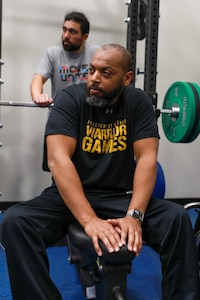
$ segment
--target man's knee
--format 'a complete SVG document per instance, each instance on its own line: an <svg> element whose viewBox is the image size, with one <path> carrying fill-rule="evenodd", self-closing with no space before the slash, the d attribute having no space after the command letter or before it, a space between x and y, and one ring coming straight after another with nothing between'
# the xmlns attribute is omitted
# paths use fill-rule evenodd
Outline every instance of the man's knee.
<svg viewBox="0 0 200 300"><path fill-rule="evenodd" d="M20 210L18 209L18 205L14 205L14 206L9 207L5 212L2 219L1 226L1 242L4 247L8 238L9 240L20 226L19 225L22 219L21 216Z"/></svg>
<svg viewBox="0 0 200 300"><path fill-rule="evenodd" d="M190 221L189 215L187 211L182 205L178 204L176 204L176 217L180 218L180 220L182 220L187 223L187 222L191 222Z"/></svg>
<svg viewBox="0 0 200 300"><path fill-rule="evenodd" d="M171 215L171 222L174 222L171 224L175 224L176 225L175 228L182 228L183 232L185 232L186 233L189 229L189 232L192 232L192 226L191 221L189 215L187 211L182 205L178 204L173 204L175 205L171 206L171 212L167 215Z"/></svg>

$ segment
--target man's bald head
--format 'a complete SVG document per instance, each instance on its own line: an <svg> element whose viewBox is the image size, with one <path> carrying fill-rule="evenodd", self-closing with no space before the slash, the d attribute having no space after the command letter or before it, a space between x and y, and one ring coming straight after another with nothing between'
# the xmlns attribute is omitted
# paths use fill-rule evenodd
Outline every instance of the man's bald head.
<svg viewBox="0 0 200 300"><path fill-rule="evenodd" d="M125 72L132 71L132 59L130 54L128 50L122 46L118 44L106 44L102 46L96 51L102 51L100 50L107 51L111 51L113 50L119 52L120 56L119 61L120 66L124 69Z"/></svg>

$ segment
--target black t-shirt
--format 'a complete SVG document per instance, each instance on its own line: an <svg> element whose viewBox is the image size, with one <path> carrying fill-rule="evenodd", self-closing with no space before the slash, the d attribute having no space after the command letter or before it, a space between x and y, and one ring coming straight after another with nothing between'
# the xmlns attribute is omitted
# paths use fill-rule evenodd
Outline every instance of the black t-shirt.
<svg viewBox="0 0 200 300"><path fill-rule="evenodd" d="M154 137L159 137L155 115L151 101L145 92L130 85L125 87L118 101L114 106L105 108L100 108L89 106L85 100L88 94L86 84L81 84L66 88L59 95L49 117L46 128L46 135L59 134L70 136L77 139L77 147L73 157L73 161L81 179L85 191L114 192L123 192L132 190L133 177L134 173L134 163L133 142L143 138Z"/></svg>

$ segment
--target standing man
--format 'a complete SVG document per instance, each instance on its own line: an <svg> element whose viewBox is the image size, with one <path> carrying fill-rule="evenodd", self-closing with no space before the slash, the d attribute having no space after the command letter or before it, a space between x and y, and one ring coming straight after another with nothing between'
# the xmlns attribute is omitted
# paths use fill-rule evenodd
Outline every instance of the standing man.
<svg viewBox="0 0 200 300"><path fill-rule="evenodd" d="M85 15L79 12L71 12L65 16L63 25L62 42L61 44L52 46L48 48L39 63L31 83L31 95L34 102L40 106L48 106L55 101L57 96L60 91L70 85L82 83L88 80L88 66L94 53L98 48L98 46L90 46L85 43L89 34L90 26L89 22ZM52 96L43 93L43 87L45 83L50 77L51 81ZM42 167L44 171L49 171L47 164L46 141L44 141L43 158L43 162Z"/></svg>
<svg viewBox="0 0 200 300"><path fill-rule="evenodd" d="M60 93L48 119L46 130L48 153L48 162L54 182L38 196L31 200L17 204L6 210L1 225L1 233L2 243L5 248L12 291L14 300L62 300L61 295L49 275L46 247L50 246L65 235L69 224L77 220L91 239L98 256L102 255L99 240L103 242L109 253L118 252L121 246L127 243L128 249L139 255L142 247L143 238L159 254L162 268L162 300L199 300L197 255L192 226L187 212L181 205L165 200L153 198L152 194L155 183L157 170L157 158L159 139L158 130L152 103L147 94L131 85L132 75L130 53L123 47L117 44L103 46L96 51L90 64L87 84L81 84L67 88Z"/></svg>
<svg viewBox="0 0 200 300"><path fill-rule="evenodd" d="M47 106L53 102L55 102L56 97L60 91L70 85L82 83L86 81L88 77L88 66L95 51L97 50L98 46L90 46L85 43L89 35L90 23L84 14L79 12L72 12L65 15L63 24L62 43L50 47L46 51L39 63L32 80L31 85L31 92L32 100L37 104L41 106ZM52 91L52 96L43 93L43 87L45 83L50 77L51 81Z"/></svg>

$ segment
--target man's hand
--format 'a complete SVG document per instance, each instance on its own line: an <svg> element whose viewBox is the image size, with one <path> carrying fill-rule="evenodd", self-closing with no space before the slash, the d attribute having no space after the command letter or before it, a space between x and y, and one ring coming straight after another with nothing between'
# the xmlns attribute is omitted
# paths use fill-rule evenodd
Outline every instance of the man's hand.
<svg viewBox="0 0 200 300"><path fill-rule="evenodd" d="M108 251L110 253L119 251L121 246L123 245L121 241L121 236L120 234L111 223L104 220L98 218L94 218L94 220L90 220L84 227L84 229L86 233L92 240L96 253L100 256L102 255L102 251L99 244L99 240L101 240L105 246Z"/></svg>
<svg viewBox="0 0 200 300"><path fill-rule="evenodd" d="M52 97L51 99L48 95L49 94L41 94L37 95L34 99L34 101L38 106L45 107L46 107L53 103Z"/></svg>
<svg viewBox="0 0 200 300"><path fill-rule="evenodd" d="M122 246L127 244L128 250L136 253L136 256L138 256L141 250L143 241L142 240L142 232L141 225L139 221L130 216L127 216L123 218L103 220L98 218L91 220L85 225L84 229L86 233L92 240L95 250L100 257L102 255L102 251L99 244L99 240L101 240L110 254L113 252L118 252Z"/></svg>
<svg viewBox="0 0 200 300"><path fill-rule="evenodd" d="M131 216L127 216L123 218L113 219L111 219L107 220L109 224L111 224L120 235L121 239L121 243L124 245L127 243L128 250L136 253L136 256L138 256L141 250L143 241L142 240L142 230L140 221L139 221L135 218Z"/></svg>

